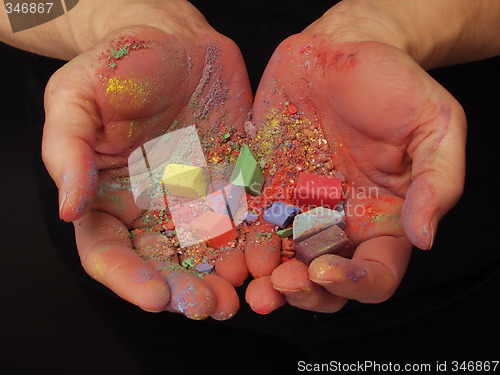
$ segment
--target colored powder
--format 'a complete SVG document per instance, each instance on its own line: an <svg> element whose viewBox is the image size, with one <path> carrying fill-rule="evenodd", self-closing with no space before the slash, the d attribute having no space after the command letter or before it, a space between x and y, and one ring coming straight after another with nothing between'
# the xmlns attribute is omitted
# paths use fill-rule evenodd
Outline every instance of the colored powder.
<svg viewBox="0 0 500 375"><path fill-rule="evenodd" d="M111 95L111 104L117 100L123 101L128 99L130 102L130 106L134 108L140 108L144 105L147 92L146 86L142 83L133 79L129 79L121 80L117 78L103 78L103 83L106 87L106 94ZM128 137L131 137L134 123L132 122L129 127Z"/></svg>
<svg viewBox="0 0 500 375"><path fill-rule="evenodd" d="M125 80L120 80L117 78L104 79L107 81L108 85L106 89L106 93L118 94L120 95L127 94L131 96L144 95L146 92L145 87L139 83L135 80L131 79Z"/></svg>

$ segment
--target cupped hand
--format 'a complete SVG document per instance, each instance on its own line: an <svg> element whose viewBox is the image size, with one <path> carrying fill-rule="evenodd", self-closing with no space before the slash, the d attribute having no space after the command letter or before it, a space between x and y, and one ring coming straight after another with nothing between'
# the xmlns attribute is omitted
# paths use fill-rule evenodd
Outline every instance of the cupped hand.
<svg viewBox="0 0 500 375"><path fill-rule="evenodd" d="M59 189L60 218L74 223L77 245L82 264L88 274L126 300L148 311L176 311L194 319L206 318L227 319L235 313L239 305L234 286L247 272L245 263L235 261L226 281L224 271L202 278L183 271L183 267L165 267L165 260L147 256L159 251L176 256L175 249L166 249L165 237L153 231L142 231L133 238L129 231L155 225L145 220L151 212L136 205L131 189L128 168L129 155L147 142L171 131L195 124L202 141L208 141L214 123L232 129L241 128L251 107L252 97L247 75L241 54L233 42L214 31L190 4L182 2L179 12L162 12L158 8L152 13L158 27L134 25L113 31L90 49L82 53L55 73L46 88L45 100L46 118L43 137L43 161Z"/></svg>
<svg viewBox="0 0 500 375"><path fill-rule="evenodd" d="M334 169L345 176L344 190L347 234L357 247L351 260L330 254L313 260L309 267L295 259L283 263L273 270L272 275L247 291L247 301L268 313L281 305L283 295L288 303L303 309L325 312L334 312L342 308L349 298L370 304L386 300L394 293L405 273L413 245L421 249L431 249L439 220L459 199L464 185L466 122L462 107L447 91L434 80L404 51L384 43L333 37L314 25L304 31L283 41L273 55L263 76L255 98L254 121L257 127L262 126L278 113L286 118L318 125L324 133L312 132L310 140L322 142L322 136L327 140ZM286 156L286 164L294 162L294 153ZM268 174L270 181L279 177Z"/></svg>

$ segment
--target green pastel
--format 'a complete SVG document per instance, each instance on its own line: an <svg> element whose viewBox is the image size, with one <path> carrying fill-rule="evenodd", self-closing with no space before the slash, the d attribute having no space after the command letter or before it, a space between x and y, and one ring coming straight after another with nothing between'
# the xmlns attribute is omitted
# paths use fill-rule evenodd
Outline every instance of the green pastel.
<svg viewBox="0 0 500 375"><path fill-rule="evenodd" d="M293 227L290 227L285 229L279 230L276 232L280 237L285 238L290 237L293 233Z"/></svg>
<svg viewBox="0 0 500 375"><path fill-rule="evenodd" d="M248 145L244 144L239 154L236 164L236 166L231 177L230 182L236 185L245 187L246 192L252 195L260 195L264 181L263 175L253 154Z"/></svg>

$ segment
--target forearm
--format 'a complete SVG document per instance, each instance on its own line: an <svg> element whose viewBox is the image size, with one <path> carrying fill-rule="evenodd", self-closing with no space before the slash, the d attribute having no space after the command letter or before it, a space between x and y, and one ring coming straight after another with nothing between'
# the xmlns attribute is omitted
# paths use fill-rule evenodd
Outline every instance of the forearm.
<svg viewBox="0 0 500 375"><path fill-rule="evenodd" d="M206 22L201 14L185 0L84 0L80 0L78 4L69 12L47 23L25 30L13 33L10 26L4 3L0 0L0 41L15 47L38 54L66 60L70 60L116 30L128 27L139 26L149 26L158 28L166 32L175 33L193 34L202 27L206 27Z"/></svg>
<svg viewBox="0 0 500 375"><path fill-rule="evenodd" d="M90 15L99 2L98 0L81 0L77 6L69 12L53 20L35 27L14 33L12 31L5 7L4 2L0 0L0 40L5 43L20 49L46 56L68 60L74 57L79 53L83 43L83 39L79 36L84 33L88 44L95 42L95 34L97 30L93 30L89 27L90 19Z"/></svg>
<svg viewBox="0 0 500 375"><path fill-rule="evenodd" d="M310 27L314 28L319 27L328 34L350 39L373 39L393 45L406 51L422 66L426 69L487 58L500 54L500 0L482 0L478 1L460 0L344 0L331 9L319 20Z"/></svg>

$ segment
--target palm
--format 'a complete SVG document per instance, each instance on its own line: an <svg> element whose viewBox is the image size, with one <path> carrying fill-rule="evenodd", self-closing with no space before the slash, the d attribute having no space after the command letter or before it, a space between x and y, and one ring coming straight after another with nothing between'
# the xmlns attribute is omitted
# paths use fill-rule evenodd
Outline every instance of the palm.
<svg viewBox="0 0 500 375"><path fill-rule="evenodd" d="M46 127L44 134L44 159L51 159L55 153L67 155L70 160L74 152L77 169L66 171L60 183L62 208L60 217L69 221L75 220L77 242L82 262L88 273L106 284L123 297L149 310L160 310L169 299L164 282L152 269L144 266L140 258L132 253L128 230L149 226L142 219L148 215L146 207L135 204L130 185L128 163L130 154L146 143L171 131L195 124L204 145L213 129L226 126L233 128L241 127L251 106L251 93L245 68L238 50L232 42L213 31L206 32L195 39L171 36L157 30L145 28L122 33L120 37L100 44L72 61L54 75L48 87L47 102L51 100L51 93L56 92L59 98L69 92L81 108L68 122L74 121L80 139L74 143L65 142L65 150L51 150L51 144L60 134L60 129ZM146 273L145 282L154 285L137 287L130 284L131 272ZM106 269L125 268L123 279L106 276ZM105 244L110 251L106 259L96 258L95 248L100 248ZM144 288L163 290L158 294L150 293L143 297ZM90 207L92 212L78 219ZM170 280L168 284L177 284L176 280ZM99 226L110 230L96 230ZM205 285L205 294L210 296Z"/></svg>
<svg viewBox="0 0 500 375"><path fill-rule="evenodd" d="M435 82L408 56L392 47L377 43L342 43L334 44L315 40L305 33L285 40L275 53L262 80L256 100L256 113L264 117L271 106L277 107L287 100L295 104L304 117L311 119L319 118L330 146L330 150L335 169L342 172L346 178L346 209L349 235L357 243L382 235L401 236L405 234L401 221L401 210L409 187L417 172L412 160L419 146L431 156L437 145L426 144L429 133L439 140L445 135L452 105L456 106L454 99L440 86ZM282 87L281 91L276 91L274 87Z"/></svg>
<svg viewBox="0 0 500 375"><path fill-rule="evenodd" d="M461 107L452 96L429 76L407 55L398 49L376 42L328 42L328 36L314 35L307 31L286 39L276 50L267 67L256 95L254 107L254 121L263 125L276 110L288 114L286 105L293 103L301 117L323 129L324 134L314 133L308 138L321 143L323 135L327 141L334 168L346 177L345 196L348 236L358 245L352 260L327 255L319 258L308 267L297 261L286 262L277 268L270 277L273 287L284 293L289 303L302 308L318 311L335 312L350 298L372 303L387 300L396 289L404 274L413 245L429 249L439 220L458 199L463 180L465 121ZM277 298L268 293L268 301ZM310 159L317 160L313 153Z"/></svg>

